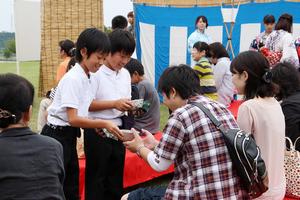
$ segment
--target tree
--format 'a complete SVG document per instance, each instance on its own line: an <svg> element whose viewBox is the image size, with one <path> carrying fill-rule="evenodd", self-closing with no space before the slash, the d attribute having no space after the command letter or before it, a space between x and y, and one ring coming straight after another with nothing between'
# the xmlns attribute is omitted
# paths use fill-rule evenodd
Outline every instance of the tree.
<svg viewBox="0 0 300 200"><path fill-rule="evenodd" d="M112 29L110 27L104 26L104 32L108 34L112 32Z"/></svg>
<svg viewBox="0 0 300 200"><path fill-rule="evenodd" d="M4 49L3 52L3 54L6 59L10 58L12 53L7 49Z"/></svg>
<svg viewBox="0 0 300 200"><path fill-rule="evenodd" d="M16 53L15 40L16 39L10 39L12 40L8 40L5 44L5 49L3 50L3 54L5 58L9 58L13 55L11 54L15 54Z"/></svg>
<svg viewBox="0 0 300 200"><path fill-rule="evenodd" d="M10 39L12 40L9 40L6 42L5 49L8 49L11 53L15 54L16 52L15 39Z"/></svg>

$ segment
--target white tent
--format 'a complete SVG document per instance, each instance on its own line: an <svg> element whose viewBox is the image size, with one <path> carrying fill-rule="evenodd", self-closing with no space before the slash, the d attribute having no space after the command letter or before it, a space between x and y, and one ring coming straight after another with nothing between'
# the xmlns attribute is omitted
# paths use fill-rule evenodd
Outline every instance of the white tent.
<svg viewBox="0 0 300 200"><path fill-rule="evenodd" d="M40 0L14 0L14 16L15 30L16 48L17 70L19 74L19 68L18 66L20 61L25 61L40 60L41 28L41 9Z"/></svg>

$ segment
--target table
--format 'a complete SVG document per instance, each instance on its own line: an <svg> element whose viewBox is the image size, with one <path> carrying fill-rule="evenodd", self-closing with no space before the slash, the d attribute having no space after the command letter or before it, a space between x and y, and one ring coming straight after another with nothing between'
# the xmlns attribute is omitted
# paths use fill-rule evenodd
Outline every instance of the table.
<svg viewBox="0 0 300 200"><path fill-rule="evenodd" d="M160 176L171 173L175 170L174 169L173 164L168 170L161 172L157 172L152 169L144 160L139 157L134 153L129 152L131 151L126 150L124 169L123 182L123 187L125 188L139 184L153 179ZM81 196L81 200L84 200L84 193L85 171L85 160L86 159L83 158L79 159L80 175L79 191ZM162 133L158 132L154 137L158 140L162 137Z"/></svg>

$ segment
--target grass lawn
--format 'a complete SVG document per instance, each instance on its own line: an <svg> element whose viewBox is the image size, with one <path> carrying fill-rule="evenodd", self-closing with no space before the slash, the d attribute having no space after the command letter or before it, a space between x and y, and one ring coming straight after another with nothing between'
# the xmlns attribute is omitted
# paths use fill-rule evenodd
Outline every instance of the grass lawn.
<svg viewBox="0 0 300 200"><path fill-rule="evenodd" d="M37 117L39 105L39 103L41 99L37 96L39 81L39 62L37 61L34 61L30 62L20 62L20 75L21 75L27 79L34 85L35 89L35 95L33 109L33 115L30 124L30 128L31 126L32 130L36 131L37 127ZM15 73L17 72L16 67L16 63L14 62L0 62L0 73Z"/></svg>

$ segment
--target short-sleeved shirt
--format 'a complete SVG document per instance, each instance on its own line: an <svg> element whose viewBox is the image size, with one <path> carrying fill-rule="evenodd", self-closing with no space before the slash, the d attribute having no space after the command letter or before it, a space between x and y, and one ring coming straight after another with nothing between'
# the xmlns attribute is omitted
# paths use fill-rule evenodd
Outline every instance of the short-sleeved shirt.
<svg viewBox="0 0 300 200"><path fill-rule="evenodd" d="M212 66L206 57L202 57L193 68L197 74L199 78L200 82L200 86L202 94L207 97L212 98L210 99L217 100L218 98L218 97L215 80L214 77L214 73L212 67Z"/></svg>
<svg viewBox="0 0 300 200"><path fill-rule="evenodd" d="M154 152L158 158L161 157L165 159L174 161L175 169L174 176L167 188L165 199L242 199L249 199L248 195L241 185L241 182L234 169L224 140L221 133L207 116L196 106L189 104L189 102L193 101L202 103L226 128L238 128L237 124L232 115L224 106L203 96L199 96L194 99L190 99L186 105L178 109L172 113L163 132L163 136L158 145L154 150Z"/></svg>
<svg viewBox="0 0 300 200"><path fill-rule="evenodd" d="M40 199L63 200L65 199L63 189L64 174L63 151L62 145L59 142L52 138L34 133L29 128L25 127L26 128L13 128L5 130L0 134L0 199Z"/></svg>
<svg viewBox="0 0 300 200"><path fill-rule="evenodd" d="M150 103L150 105L149 110L142 115L138 117L135 118L135 122L134 127L138 129L143 129L147 130L152 133L155 133L159 131L160 117L160 104L158 94L156 90L152 84L147 80L145 79L141 81L136 85L138 89L139 93L139 98Z"/></svg>
<svg viewBox="0 0 300 200"><path fill-rule="evenodd" d="M129 73L126 69L122 68L118 71L115 71L104 65L102 65L98 71L92 75L91 80L92 78L92 88L93 98L96 100L106 100L131 99L131 78ZM124 113L116 109L108 109L94 112L89 112L89 117L95 119L103 119L110 120L116 124L116 125L121 126L122 122L120 118Z"/></svg>
<svg viewBox="0 0 300 200"><path fill-rule="evenodd" d="M59 83L56 90L54 98L52 103L48 109L48 114L47 121L53 125L64 126L70 126L69 125L66 109L71 108L77 109L78 116L83 117L88 117L88 110L93 98L92 99L91 81L88 76L80 65L77 63L67 74L66 73Z"/></svg>

